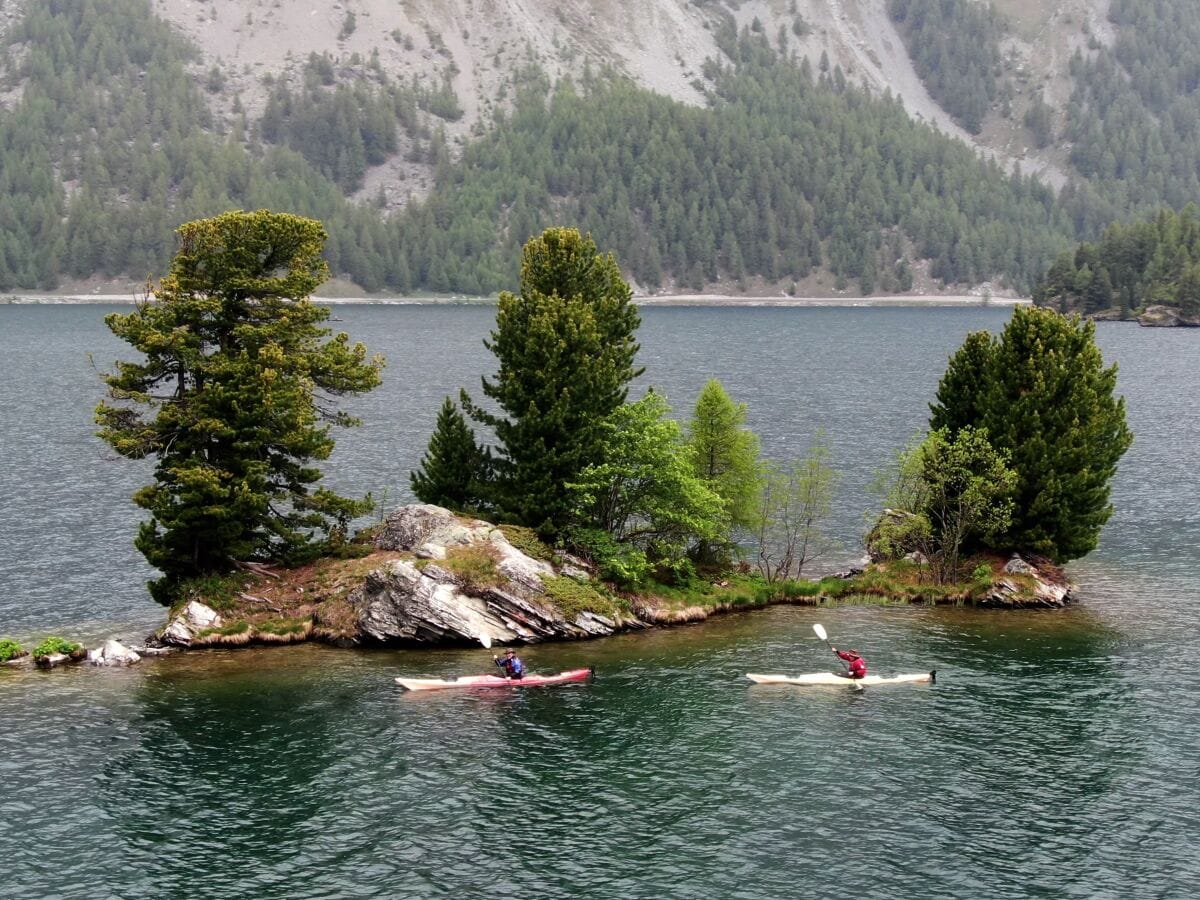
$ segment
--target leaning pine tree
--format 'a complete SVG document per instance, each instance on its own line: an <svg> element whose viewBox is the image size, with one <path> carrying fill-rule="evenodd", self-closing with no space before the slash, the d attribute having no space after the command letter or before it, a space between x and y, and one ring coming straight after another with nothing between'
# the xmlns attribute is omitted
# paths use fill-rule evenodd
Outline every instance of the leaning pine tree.
<svg viewBox="0 0 1200 900"><path fill-rule="evenodd" d="M480 408L463 392L461 399L470 417L493 430L498 443L492 492L498 512L551 538L560 534L570 520L574 501L566 487L587 467L604 462L603 421L626 400L629 383L642 371L633 367L638 347L634 337L640 321L629 286L622 278L614 256L600 254L594 241L573 228L550 228L524 245L520 294L500 293L496 327L485 344L496 356L500 367L494 379L483 379L482 390L503 411L499 416Z"/></svg>
<svg viewBox="0 0 1200 900"><path fill-rule="evenodd" d="M370 499L352 500L315 486L322 474L311 462L328 458L334 445L329 428L359 423L335 408L337 396L366 392L380 384L381 358L367 359L365 348L318 325L330 314L308 298L329 273L321 254L326 232L318 221L264 210L230 213L185 224L179 230L179 249L168 276L133 313L106 316L107 327L143 355L138 362L116 362L116 371L104 376L111 401L101 402L95 413L101 437L124 457L156 459L155 481L136 492L133 500L152 515L140 528L135 545L164 576L150 584L152 596L166 605L173 602L187 579L226 572L239 560L295 562L313 556L343 537L350 519L371 509Z"/></svg>
<svg viewBox="0 0 1200 900"><path fill-rule="evenodd" d="M952 435L967 427L986 430L991 445L1008 456L1017 477L1011 525L989 541L996 548L1033 550L1061 563L1084 555L1096 547L1102 527L1111 515L1110 484L1118 463L1133 439L1125 420L1124 399L1115 397L1116 365L1106 367L1094 339L1095 324L1039 308L1018 308L998 340L984 333L974 333L951 359L932 406L931 429L946 429Z"/></svg>

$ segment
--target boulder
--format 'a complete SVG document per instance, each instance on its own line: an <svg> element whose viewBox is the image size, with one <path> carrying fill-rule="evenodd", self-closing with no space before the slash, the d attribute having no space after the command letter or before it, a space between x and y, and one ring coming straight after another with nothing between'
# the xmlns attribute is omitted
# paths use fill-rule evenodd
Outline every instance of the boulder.
<svg viewBox="0 0 1200 900"><path fill-rule="evenodd" d="M136 652L115 640L107 640L102 647L88 651L88 662L94 665L109 666L126 666L135 664L141 660L141 656Z"/></svg>
<svg viewBox="0 0 1200 900"><path fill-rule="evenodd" d="M1070 603L1073 598L1073 586L1061 568L1045 558L1031 554L1014 554L1002 570L1009 575L1032 579L1032 591L1027 581L1023 583L1012 577L1001 577L995 580L985 595L979 599L978 604L984 607L1025 608L1060 608Z"/></svg>
<svg viewBox="0 0 1200 900"><path fill-rule="evenodd" d="M496 568L506 579L503 584L476 591L466 591L452 572L433 563L420 570L410 561L399 560L368 573L363 584L348 597L357 619L357 631L365 640L383 642L443 643L450 642L478 642L485 645L607 635L616 632L618 624L593 613L583 613L570 622L553 606L541 600L542 588L535 574L545 564L532 559L511 547Z"/></svg>
<svg viewBox="0 0 1200 900"><path fill-rule="evenodd" d="M200 631L207 629L221 627L224 623L220 615L213 609L197 601L190 601L179 610L156 637L161 643L185 647L191 645Z"/></svg>
<svg viewBox="0 0 1200 900"><path fill-rule="evenodd" d="M469 545L486 538L494 532L503 536L493 525L481 520L460 518L448 510L431 504L412 504L393 511L385 520L375 539L375 547L381 550L408 551L419 557L426 558L444 559L448 547Z"/></svg>
<svg viewBox="0 0 1200 900"><path fill-rule="evenodd" d="M34 662L38 667L47 669L54 668L67 663L71 661L71 656L63 653L52 653L40 656L34 656Z"/></svg>

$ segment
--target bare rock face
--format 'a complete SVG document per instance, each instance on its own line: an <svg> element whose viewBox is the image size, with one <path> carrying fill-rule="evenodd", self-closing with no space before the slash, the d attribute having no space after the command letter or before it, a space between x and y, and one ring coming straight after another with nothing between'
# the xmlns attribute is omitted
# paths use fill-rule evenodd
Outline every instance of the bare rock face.
<svg viewBox="0 0 1200 900"><path fill-rule="evenodd" d="M141 660L141 656L136 652L126 647L117 640L107 640L102 647L88 651L87 661L93 665L110 666L126 666L135 664Z"/></svg>
<svg viewBox="0 0 1200 900"><path fill-rule="evenodd" d="M1200 316L1188 316L1177 308L1163 305L1150 305L1139 315L1137 320L1140 325L1148 327L1200 327Z"/></svg>
<svg viewBox="0 0 1200 900"><path fill-rule="evenodd" d="M220 628L224 623L219 614L211 608L196 601L190 601L172 618L167 625L157 636L162 643L185 647L191 645L200 631L211 628Z"/></svg>
<svg viewBox="0 0 1200 900"><path fill-rule="evenodd" d="M559 574L551 564L531 557L511 545L502 532L487 522L459 517L441 507L417 504L397 509L387 518L375 544L380 549L411 552L419 558L437 561L446 560L449 549L483 545L495 560L496 583L481 587L467 584L449 568L432 562L421 567L407 560L395 561L368 574L362 586L349 596L360 634L366 640L384 642L446 643L450 642L509 643L602 636L616 632L620 624L588 611L568 620L553 604L546 601L542 577ZM573 565L570 573L578 577L583 571Z"/></svg>
<svg viewBox="0 0 1200 900"><path fill-rule="evenodd" d="M1015 578L1002 577L995 580L987 594L979 600L979 605L985 607L1010 608L1059 608L1071 603L1073 586L1059 567L1046 558L1030 554L1014 554L1004 568L1005 573L1034 580L1031 594L1027 583L1022 584Z"/></svg>

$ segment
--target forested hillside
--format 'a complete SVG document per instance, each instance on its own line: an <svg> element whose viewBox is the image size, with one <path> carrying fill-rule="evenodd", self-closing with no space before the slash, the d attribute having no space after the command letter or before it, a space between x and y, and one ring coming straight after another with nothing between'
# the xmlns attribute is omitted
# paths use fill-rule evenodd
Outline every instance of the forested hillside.
<svg viewBox="0 0 1200 900"><path fill-rule="evenodd" d="M1067 311L1095 314L1115 308L1126 316L1136 309L1155 304L1173 307L1186 316L1200 317L1200 210L1192 203L1178 213L1164 209L1152 218L1127 225L1115 224L1106 229L1098 242L1083 242L1073 251L1066 251L1058 257L1034 292L1034 302Z"/></svg>
<svg viewBox="0 0 1200 900"><path fill-rule="evenodd" d="M1069 65L1070 100L1056 107L1049 72L1044 86L1013 62L1019 26L1008 0L993 6L958 0L889 0L884 21L899 30L930 93L967 131L994 136L1002 120L1076 175L1058 192L911 118L912 103L860 84L862 58L813 52L837 32L871 25L868 6L843 0L855 18L810 22L818 7L806 0L784 4L760 22L757 6L713 0L698 7L711 58L679 64L699 105L655 93L566 42L559 61L576 75L557 82L531 50L497 49L487 63L502 74L491 98L457 93L466 64L481 79L481 60L461 57L471 31L363 33L386 6L347 5L332 50L291 57L280 71L240 69L208 56L154 14L149 0L6 0L10 24L0 43L0 290L51 289L65 278L143 278L164 272L178 223L236 208L268 207L320 218L331 232L326 254L334 272L370 291L489 293L512 285L521 243L550 223L577 224L618 255L642 289L786 291L809 288L866 293L908 291L918 270L947 285L992 281L1027 294L1059 253L1119 220L1200 197L1200 103L1194 72L1200 69L1200 23L1185 0L1113 0L1105 40L1063 12L1059 26L1088 32ZM557 46L580 12L568 3L541 44ZM201 4L198 18L237 22L233 7ZM395 70L395 56L410 52L421 72Z"/></svg>

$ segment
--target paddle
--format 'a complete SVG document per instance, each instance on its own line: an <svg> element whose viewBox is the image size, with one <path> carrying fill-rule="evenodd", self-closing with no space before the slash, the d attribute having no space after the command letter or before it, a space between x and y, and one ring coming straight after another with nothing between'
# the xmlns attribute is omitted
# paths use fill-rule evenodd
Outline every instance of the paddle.
<svg viewBox="0 0 1200 900"><path fill-rule="evenodd" d="M818 623L813 625L813 630L818 637L825 642L831 651L836 653L828 639L826 631L822 625ZM845 660L842 660L839 656L839 659L846 670L847 674L849 674L849 667Z"/></svg>

